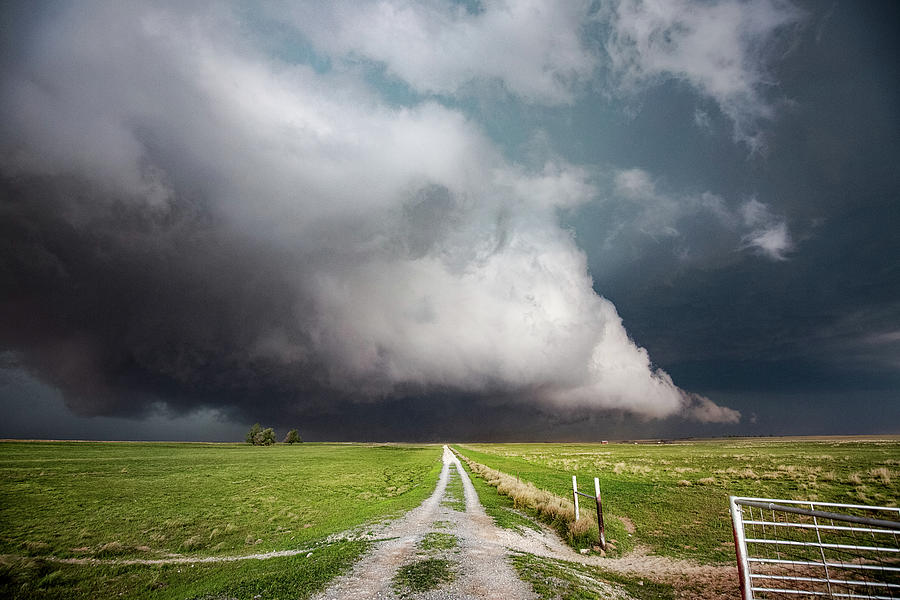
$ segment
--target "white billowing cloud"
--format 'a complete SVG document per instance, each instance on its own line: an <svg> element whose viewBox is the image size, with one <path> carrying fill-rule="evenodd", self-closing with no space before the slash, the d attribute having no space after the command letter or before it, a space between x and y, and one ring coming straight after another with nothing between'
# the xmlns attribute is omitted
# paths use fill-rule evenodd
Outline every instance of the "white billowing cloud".
<svg viewBox="0 0 900 600"><path fill-rule="evenodd" d="M742 205L740 209L744 224L754 229L742 237L743 248L751 249L773 260L780 261L786 260L786 254L792 250L794 245L786 221L773 215L767 205L753 198Z"/></svg>
<svg viewBox="0 0 900 600"><path fill-rule="evenodd" d="M674 77L685 81L702 94L714 100L725 115L734 122L734 137L756 150L761 144L760 122L773 117L773 106L765 93L772 84L767 68L768 48L779 31L800 19L801 13L788 2L779 0L762 0L751 2L736 0L716 0L712 2L693 0L614 0L609 12L612 30L606 45L614 73L625 90L633 90L662 78Z"/></svg>
<svg viewBox="0 0 900 600"><path fill-rule="evenodd" d="M618 171L615 175L615 182L616 190L623 195L629 198L636 199L651 199L656 197L656 187L650 175L647 171L637 168L632 168Z"/></svg>
<svg viewBox="0 0 900 600"><path fill-rule="evenodd" d="M572 208L591 200L597 193L590 181L592 175L586 168L575 166L556 160L552 160L545 163L540 171L530 172L521 167L510 170L498 170L495 174L495 182L500 185L507 185L512 193L519 197L526 199L528 203L547 208Z"/></svg>
<svg viewBox="0 0 900 600"><path fill-rule="evenodd" d="M769 223L774 219L767 205L759 201L755 198L751 198L740 207L740 214L745 225L753 227Z"/></svg>
<svg viewBox="0 0 900 600"><path fill-rule="evenodd" d="M740 413L727 407L719 406L706 397L695 394L691 394L689 400L681 413L688 418L704 423L737 423L740 419Z"/></svg>
<svg viewBox="0 0 900 600"><path fill-rule="evenodd" d="M785 222L780 222L771 225L767 228L754 231L744 237L744 243L745 247L754 249L773 260L780 261L786 260L786 255L793 247L793 243Z"/></svg>
<svg viewBox="0 0 900 600"><path fill-rule="evenodd" d="M597 194L586 169L556 159L533 171L504 159L475 125L455 111L430 102L401 110L384 105L358 79L278 62L258 51L225 14L182 15L160 7L101 5L68 11L39 38L27 76L7 83L3 112L28 116L3 125L9 136L0 146L0 165L18 175L58 175L105 183L138 203L178 203L183 196L203 195L224 230L278 249L297 310L293 321L258 331L247 354L304 369L313 356L331 387L378 399L407 385L489 394L499 390L558 405L620 410L650 417L685 416L706 421L735 422L739 414L679 389L629 337L612 303L594 293L583 254L555 216L558 209L583 203ZM361 14L377 20L372 11L398 16L398 25L376 22L373 30L387 37L359 41L368 52L380 49L391 66L427 89L453 89L473 73L431 55L403 60L386 44L395 33L412 54L426 32L447 45L487 44L485 31L496 33L507 19L534 24L536 39L515 38L501 43L537 47L539 76L527 88L528 63L490 64L479 77L519 68L506 85L526 95L565 98L558 75L569 55L580 56L564 31L552 33L557 19L572 17L565 6L543 13L539 4L490 5L477 17L428 5L395 6L385 3L364 7ZM654 193L647 175L637 171L621 175L623 189ZM334 10L339 48L343 29L358 33L357 16ZM423 71L434 63L434 83Z"/></svg>
<svg viewBox="0 0 900 600"><path fill-rule="evenodd" d="M589 12L589 3L579 0L561 3L544 0L515 1L485 0L477 13L470 13L460 4L439 1L409 2L402 0L382 0L371 2L332 2L311 6L292 7L293 24L320 49L336 57L356 56L385 64L389 72L421 93L455 94L474 82L500 81L510 93L529 101L554 104L572 102L575 87L592 77L597 58L582 43L580 31Z"/></svg>
<svg viewBox="0 0 900 600"><path fill-rule="evenodd" d="M648 171L638 168L615 171L613 178L614 191L617 195L634 203L639 208L632 224L639 231L654 238L679 236L676 226L676 221L685 209L676 199L657 192L656 185Z"/></svg>
<svg viewBox="0 0 900 600"><path fill-rule="evenodd" d="M641 168L619 169L612 173L613 190L618 197L631 201L638 209L630 224L632 228L653 238L664 236L676 237L683 235L678 226L681 220L706 213L713 216L719 226L740 236L739 250L752 250L772 260L783 261L794 246L786 220L773 214L768 205L753 197L735 208L730 208L723 198L708 191L699 194L679 195L660 191L652 175ZM622 235L621 227L615 235Z"/></svg>

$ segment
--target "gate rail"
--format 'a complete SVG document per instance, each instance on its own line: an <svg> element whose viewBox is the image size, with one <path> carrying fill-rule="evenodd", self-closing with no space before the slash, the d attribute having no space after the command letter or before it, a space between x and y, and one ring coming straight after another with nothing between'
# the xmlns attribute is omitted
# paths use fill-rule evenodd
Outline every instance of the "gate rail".
<svg viewBox="0 0 900 600"><path fill-rule="evenodd" d="M786 598L821 598L888 599L900 598L900 508L805 501L782 500L730 496L730 505L742 596L743 600Z"/></svg>

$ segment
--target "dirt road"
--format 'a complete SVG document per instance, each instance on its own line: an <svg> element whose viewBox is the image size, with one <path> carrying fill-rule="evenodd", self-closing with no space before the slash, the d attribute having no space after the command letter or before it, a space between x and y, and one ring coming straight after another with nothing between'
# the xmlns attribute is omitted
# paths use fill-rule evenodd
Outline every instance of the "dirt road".
<svg viewBox="0 0 900 600"><path fill-rule="evenodd" d="M389 539L379 542L355 567L351 573L336 580L316 600L413 598L418 599L489 599L522 600L535 598L528 585L519 580L508 559L508 544L516 534L497 528L486 514L466 473L453 453L445 445L442 472L434 493L422 504L378 533L379 537ZM420 578L427 580L431 574L426 569L437 561L446 568L446 576L438 578L432 589L416 592L414 577L412 587L403 584L420 572L426 573ZM461 482L462 499L456 490Z"/></svg>

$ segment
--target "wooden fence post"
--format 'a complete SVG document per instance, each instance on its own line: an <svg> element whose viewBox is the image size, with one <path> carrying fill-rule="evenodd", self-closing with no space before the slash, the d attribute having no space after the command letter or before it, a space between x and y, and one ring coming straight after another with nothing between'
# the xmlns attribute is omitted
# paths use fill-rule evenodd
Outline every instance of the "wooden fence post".
<svg viewBox="0 0 900 600"><path fill-rule="evenodd" d="M600 545L603 550L606 548L605 531L602 508L602 504L599 484L599 480L596 476L594 479L596 499L597 513Z"/></svg>

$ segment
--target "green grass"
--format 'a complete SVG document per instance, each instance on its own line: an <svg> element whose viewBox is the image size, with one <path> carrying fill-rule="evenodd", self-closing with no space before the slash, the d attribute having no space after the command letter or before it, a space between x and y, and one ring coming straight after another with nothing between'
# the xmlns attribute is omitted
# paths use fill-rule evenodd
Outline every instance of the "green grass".
<svg viewBox="0 0 900 600"><path fill-rule="evenodd" d="M430 532L423 536L416 545L421 559L399 568L393 580L395 592L402 597L406 597L412 594L435 589L448 582L453 581L455 574L453 551L457 549L459 540L456 535L440 532Z"/></svg>
<svg viewBox="0 0 900 600"><path fill-rule="evenodd" d="M46 597L34 591L41 586L83 589L86 598L93 586L108 589L103 580L136 582L122 585L127 597L140 597L142 583L154 574L173 578L165 589L188 589L178 583L179 570L222 583L222 590L244 577L249 581L279 580L300 590L315 587L337 572L333 565L349 565L358 553L358 545L334 550L315 549L313 557L324 551L332 562L305 561L296 557L201 566L129 567L61 565L39 560L43 556L110 559L163 557L168 554L199 556L238 555L316 546L325 536L416 507L432 492L441 468L440 446L391 446L307 443L293 446L255 447L235 444L0 442L0 554L6 555L0 597ZM98 591L98 597L118 596Z"/></svg>
<svg viewBox="0 0 900 600"><path fill-rule="evenodd" d="M571 497L571 474L576 474L582 488L590 488L595 475L600 478L608 540L614 539L620 551L634 543L646 544L657 554L695 559L705 563L734 561L734 553L727 495L760 496L853 503L895 505L900 493L900 440L877 441L762 439L727 439L652 445L618 444L601 445L547 444L467 444L454 447L470 459L529 481L560 496ZM631 539L617 516L629 517L636 529Z"/></svg>
<svg viewBox="0 0 900 600"><path fill-rule="evenodd" d="M531 584L534 591L541 600L596 600L606 598L621 598L619 591L625 591L632 599L665 600L674 598L674 590L672 586L652 581L648 579L618 574L603 569L570 562L543 558L528 554L515 554L512 560L520 578Z"/></svg>
<svg viewBox="0 0 900 600"><path fill-rule="evenodd" d="M84 566L54 563L41 558L0 558L0 597L12 600L38 598L49 600L71 600L121 597L137 599L234 598L304 598L324 588L329 580L348 569L369 546L364 542L340 542L315 549L310 557L303 555L288 557L213 564L141 566L118 566L104 565Z"/></svg>
<svg viewBox="0 0 900 600"><path fill-rule="evenodd" d="M441 504L459 512L464 512L466 509L464 495L464 490L461 478L453 464L449 467L448 481L444 497Z"/></svg>
<svg viewBox="0 0 900 600"><path fill-rule="evenodd" d="M451 550L457 547L458 543L458 537L452 534L436 532L432 532L427 534L421 539L417 545L419 549L427 552L435 550L439 551L444 550Z"/></svg>
<svg viewBox="0 0 900 600"><path fill-rule="evenodd" d="M498 494L496 488L491 487L480 477L474 474L466 465L462 463L469 476L481 502L486 512L498 527L515 530L530 529L542 531L541 527L532 519L522 515L514 507L513 501L507 496Z"/></svg>
<svg viewBox="0 0 900 600"><path fill-rule="evenodd" d="M448 560L436 558L428 558L404 566L399 569L394 579L394 587L399 595L406 596L412 593L418 593L435 589L444 583L452 581L455 575Z"/></svg>

